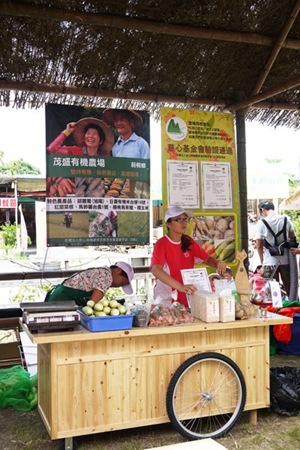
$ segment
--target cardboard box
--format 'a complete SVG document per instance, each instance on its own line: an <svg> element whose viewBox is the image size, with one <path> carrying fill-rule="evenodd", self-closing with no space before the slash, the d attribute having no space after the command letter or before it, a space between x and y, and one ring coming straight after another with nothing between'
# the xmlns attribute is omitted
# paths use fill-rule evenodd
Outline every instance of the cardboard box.
<svg viewBox="0 0 300 450"><path fill-rule="evenodd" d="M219 310L220 322L228 322L235 321L235 297L232 295L227 295L225 296L220 296L219 299Z"/></svg>
<svg viewBox="0 0 300 450"><path fill-rule="evenodd" d="M14 342L4 343L0 343L0 358L1 366L8 364L10 364L8 365L20 363L21 358L20 353L19 346L20 348L20 337L19 333L18 328L14 328L13 330L16 336L17 340Z"/></svg>
<svg viewBox="0 0 300 450"><path fill-rule="evenodd" d="M205 322L219 322L219 297L214 293L209 292L205 291L197 291L191 295L191 314L195 317L200 319Z"/></svg>

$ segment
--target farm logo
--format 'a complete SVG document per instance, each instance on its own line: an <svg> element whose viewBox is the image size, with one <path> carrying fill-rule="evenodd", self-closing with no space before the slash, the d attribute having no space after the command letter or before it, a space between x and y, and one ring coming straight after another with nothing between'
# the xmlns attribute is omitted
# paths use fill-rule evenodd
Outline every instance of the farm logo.
<svg viewBox="0 0 300 450"><path fill-rule="evenodd" d="M177 117L174 117L170 118L166 125L166 132L169 137L173 140L176 141L180 141L186 138L188 130L188 128L185 122L182 118Z"/></svg>

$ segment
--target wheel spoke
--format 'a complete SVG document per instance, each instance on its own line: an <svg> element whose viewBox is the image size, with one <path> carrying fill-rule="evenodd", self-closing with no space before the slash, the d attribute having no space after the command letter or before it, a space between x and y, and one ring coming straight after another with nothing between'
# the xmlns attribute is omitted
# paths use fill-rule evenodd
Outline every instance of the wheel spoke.
<svg viewBox="0 0 300 450"><path fill-rule="evenodd" d="M167 408L170 420L178 432L189 439L198 439L202 437L218 437L229 431L239 419L244 407L246 396L246 390L244 378L240 370L233 361L224 355L212 353L204 353L188 359L176 371L170 383L167 394Z"/></svg>

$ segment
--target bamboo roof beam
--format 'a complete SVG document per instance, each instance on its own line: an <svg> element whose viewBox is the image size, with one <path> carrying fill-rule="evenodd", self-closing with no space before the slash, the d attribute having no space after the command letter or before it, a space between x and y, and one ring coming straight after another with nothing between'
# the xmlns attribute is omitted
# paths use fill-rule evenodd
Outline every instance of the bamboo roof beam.
<svg viewBox="0 0 300 450"><path fill-rule="evenodd" d="M290 31L299 13L300 9L300 0L298 0L293 10L285 24L276 42L262 71L250 95L256 95L261 89L266 79L267 78L274 63L287 38L288 34Z"/></svg>
<svg viewBox="0 0 300 450"><path fill-rule="evenodd" d="M67 95L71 95L113 99L118 98L127 100L153 102L156 103L178 103L212 107L229 108L228 105L231 100L221 100L217 101L212 99L204 99L185 97L148 94L119 91L113 91L99 90L91 88L84 88L71 86L59 85L40 84L28 82L20 82L0 80L0 89L5 90L36 92L48 94L49 93ZM256 109L285 110L296 111L300 109L300 105L289 103L271 102L273 101L266 102L260 101L254 105ZM229 109L233 110L235 105L234 105ZM251 102L246 106L251 106Z"/></svg>
<svg viewBox="0 0 300 450"><path fill-rule="evenodd" d="M237 103L231 104L226 107L231 111L235 111L239 109L250 107L257 104L257 103L273 96L297 87L300 86L300 75L290 80L275 87L270 89L263 92L247 98Z"/></svg>
<svg viewBox="0 0 300 450"><path fill-rule="evenodd" d="M283 110L296 111L300 110L300 105L288 103L272 102L273 101L265 102L261 101L263 102L256 103L254 107L255 109L259 109L278 110Z"/></svg>
<svg viewBox="0 0 300 450"><path fill-rule="evenodd" d="M53 20L74 22L82 25L86 24L112 28L131 29L153 33L187 37L199 39L215 40L266 46L274 46L274 37L258 35L253 33L245 33L221 30L215 30L183 25L171 24L160 22L109 15L105 15L66 10L58 8L47 8L38 6L28 5L17 2L12 3L8 2L1 2L0 7L0 15L4 16L25 17L39 19L43 16ZM282 44L283 48L295 50L300 50L300 40L294 39L286 39Z"/></svg>
<svg viewBox="0 0 300 450"><path fill-rule="evenodd" d="M225 107L226 105L225 101L221 100L205 99L201 99L178 96L169 96L161 94L151 94L120 91L112 91L97 89L82 87L78 87L62 85L55 85L26 82L6 81L0 79L0 89L22 91L46 93L53 93L67 95L77 95L91 97L113 98L112 99L118 98L126 100L131 100L161 103L178 103L210 106Z"/></svg>

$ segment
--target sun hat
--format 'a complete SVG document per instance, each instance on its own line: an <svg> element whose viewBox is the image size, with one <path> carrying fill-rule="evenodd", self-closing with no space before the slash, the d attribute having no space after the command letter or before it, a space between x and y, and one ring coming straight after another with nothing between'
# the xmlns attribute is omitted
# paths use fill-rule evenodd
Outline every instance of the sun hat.
<svg viewBox="0 0 300 450"><path fill-rule="evenodd" d="M85 131L86 126L92 124L96 125L101 128L104 134L105 138L104 143L100 145L100 149L106 152L110 151L115 141L113 133L109 126L101 120L95 118L89 117L80 119L76 124L76 127L72 133L75 143L80 147L85 146Z"/></svg>
<svg viewBox="0 0 300 450"><path fill-rule="evenodd" d="M134 292L133 291L131 284L131 280L132 281L134 277L134 273L133 268L127 263L122 261L120 262L115 263L116 266L123 270L126 274L129 281L129 284L122 286L122 288L125 294L130 295Z"/></svg>
<svg viewBox="0 0 300 450"><path fill-rule="evenodd" d="M188 217L192 217L193 214L192 213L185 210L182 207L178 206L173 206L166 210L165 215L165 222L169 221L168 220L178 216L182 214L186 214Z"/></svg>
<svg viewBox="0 0 300 450"><path fill-rule="evenodd" d="M143 120L140 114L139 115L136 111L129 109L106 109L103 113L103 117L109 124L113 126L114 124L114 117L115 113L121 112L131 115L134 121L134 124L135 128L142 127L143 123Z"/></svg>

